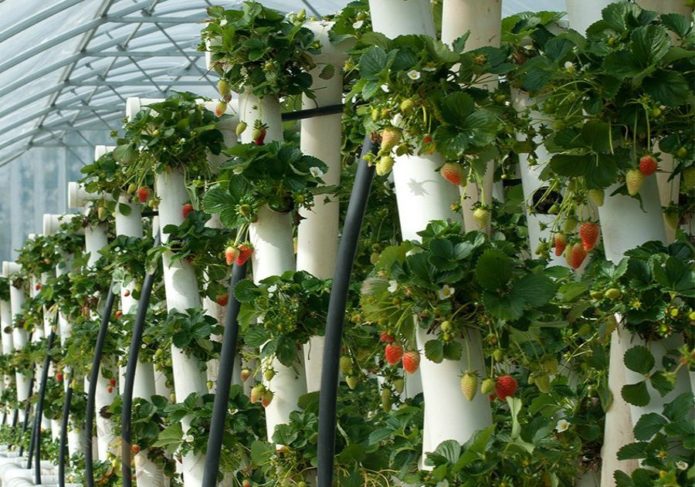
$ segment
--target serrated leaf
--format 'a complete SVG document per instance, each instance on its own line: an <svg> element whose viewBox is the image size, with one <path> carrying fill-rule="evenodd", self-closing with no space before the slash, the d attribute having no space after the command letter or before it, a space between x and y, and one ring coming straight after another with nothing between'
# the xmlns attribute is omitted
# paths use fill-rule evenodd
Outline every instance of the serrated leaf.
<svg viewBox="0 0 695 487"><path fill-rule="evenodd" d="M443 343L439 340L430 340L425 343L425 354L426 358L436 363L440 363L443 361L444 357Z"/></svg>
<svg viewBox="0 0 695 487"><path fill-rule="evenodd" d="M476 279L483 288L490 291L496 291L504 288L510 282L512 275L512 259L499 249L487 249L478 260L476 267Z"/></svg>
<svg viewBox="0 0 695 487"><path fill-rule="evenodd" d="M657 371L650 376L650 382L653 388L658 391L661 396L663 397L674 389L675 385L674 380L670 379L669 376L662 371Z"/></svg>
<svg viewBox="0 0 695 487"><path fill-rule="evenodd" d="M656 413L648 413L640 417L634 428L635 439L641 441L649 441L652 437L654 435L660 431L663 426L667 423L667 420L662 416Z"/></svg>
<svg viewBox="0 0 695 487"><path fill-rule="evenodd" d="M649 445L647 442L636 442L625 445L618 451L617 456L619 460L636 459L646 458L647 454L647 449Z"/></svg>
<svg viewBox="0 0 695 487"><path fill-rule="evenodd" d="M456 92L443 98L440 103L440 108L443 120L448 123L455 126L464 126L468 117L474 112L475 105L472 97L464 92Z"/></svg>
<svg viewBox="0 0 695 487"><path fill-rule="evenodd" d="M624 400L630 404L642 407L649 405L650 399L645 380L634 384L629 384L622 387L621 394Z"/></svg>
<svg viewBox="0 0 695 487"><path fill-rule="evenodd" d="M527 307L539 307L544 305L555 295L556 285L551 279L542 274L528 274L513 284L513 288L512 293L524 301Z"/></svg>
<svg viewBox="0 0 695 487"><path fill-rule="evenodd" d="M648 64L654 64L661 60L669 50L670 44L670 39L664 27L656 25L650 25L646 26L638 27L631 32L631 49L636 58Z"/></svg>
<svg viewBox="0 0 695 487"><path fill-rule="evenodd" d="M364 52L360 58L359 67L360 75L364 78L373 80L377 79L380 74L387 66L388 57L386 52L380 47L376 46L372 46Z"/></svg>
<svg viewBox="0 0 695 487"><path fill-rule="evenodd" d="M655 364L655 360L654 357L647 347L639 345L640 346L635 346L626 351L624 355L624 362L627 368L635 372L645 375L651 371Z"/></svg>
<svg viewBox="0 0 695 487"><path fill-rule="evenodd" d="M679 106L685 104L690 94L690 90L686 79L681 73L669 70L658 70L651 76L644 79L643 84L645 92L659 102L667 106Z"/></svg>
<svg viewBox="0 0 695 487"><path fill-rule="evenodd" d="M335 68L333 64L326 64L322 69L320 73L319 74L319 78L320 78L324 80L329 80L334 77L335 73Z"/></svg>
<svg viewBox="0 0 695 487"><path fill-rule="evenodd" d="M692 393L687 392L678 396L672 401L664 406L664 415L672 421L678 421L687 418L691 411L695 403L695 399Z"/></svg>

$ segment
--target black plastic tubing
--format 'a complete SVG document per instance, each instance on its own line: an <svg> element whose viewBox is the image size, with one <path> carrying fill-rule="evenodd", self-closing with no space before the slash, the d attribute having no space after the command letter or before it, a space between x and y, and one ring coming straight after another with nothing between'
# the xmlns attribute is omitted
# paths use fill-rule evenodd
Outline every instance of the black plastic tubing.
<svg viewBox="0 0 695 487"><path fill-rule="evenodd" d="M69 384L65 393L63 408L62 412L59 450L58 465L58 481L59 487L65 487L65 475L67 459L66 458L66 454L68 450L67 438L68 434L69 416L73 391L72 387Z"/></svg>
<svg viewBox="0 0 695 487"><path fill-rule="evenodd" d="M326 327L319 404L318 465L318 487L333 487L333 473L335 450L335 434L337 419L336 414L339 372L339 361L351 272L353 267L357 246L374 176L375 169L365 161L366 154L375 152L377 148L368 135L363 144L362 152L349 202L343 231L338 250L335 273L330 296Z"/></svg>
<svg viewBox="0 0 695 487"><path fill-rule="evenodd" d="M239 266L234 264L228 293L229 299L229 305L225 316L224 331L219 364L219 372L216 384L216 391L213 406L213 412L207 446L202 487L215 487L217 483L217 477L219 469L224 430L224 425L228 409L229 393L233 375L233 369L236 352L239 327L237 319L241 305L235 297L234 288L246 275L246 265Z"/></svg>
<svg viewBox="0 0 695 487"><path fill-rule="evenodd" d="M55 337L55 333L51 332L47 341L47 350L43 365L42 374L40 380L39 396L36 407L35 420L35 480L35 485L41 485L40 461L41 455L41 428L43 412L43 408L46 391L46 385L48 378L49 370L51 359L51 353Z"/></svg>
<svg viewBox="0 0 695 487"><path fill-rule="evenodd" d="M95 347L94 358L90 372L88 393L87 398L85 426L85 447L84 451L85 461L85 476L88 487L95 487L93 463L92 446L93 425L95 414L95 396L101 361L109 323L115 299L115 295L112 282L109 288Z"/></svg>

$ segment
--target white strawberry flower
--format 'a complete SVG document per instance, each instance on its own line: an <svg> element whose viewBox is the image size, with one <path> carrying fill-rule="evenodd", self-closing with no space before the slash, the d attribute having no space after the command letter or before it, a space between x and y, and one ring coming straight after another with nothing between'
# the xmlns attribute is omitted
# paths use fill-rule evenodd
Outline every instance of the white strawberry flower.
<svg viewBox="0 0 695 487"><path fill-rule="evenodd" d="M277 290L278 288L279 287L275 284L272 285L267 288L267 290L268 294L272 296Z"/></svg>
<svg viewBox="0 0 695 487"><path fill-rule="evenodd" d="M316 166L312 167L309 170L310 173L313 177L318 178L324 175L324 172L318 167L314 167Z"/></svg>
<svg viewBox="0 0 695 487"><path fill-rule="evenodd" d="M445 284L437 293L439 300L443 300L447 299L453 295L454 295L455 291L453 288Z"/></svg>
<svg viewBox="0 0 695 487"><path fill-rule="evenodd" d="M681 470L685 470L688 469L688 463L684 461L677 461L675 465L676 465L677 469Z"/></svg>
<svg viewBox="0 0 695 487"><path fill-rule="evenodd" d="M571 423L564 419L559 419L555 427L555 430L559 433L561 433L565 431L569 428L570 424Z"/></svg>
<svg viewBox="0 0 695 487"><path fill-rule="evenodd" d="M187 443L193 443L194 439L193 435L187 434L182 437L183 441Z"/></svg>
<svg viewBox="0 0 695 487"><path fill-rule="evenodd" d="M387 289L390 292L388 293L393 293L397 290L398 286L398 284L396 280L390 280L389 283L389 285Z"/></svg>
<svg viewBox="0 0 695 487"><path fill-rule="evenodd" d="M358 20L352 24L352 27L355 29L359 29L364 25L364 21L362 20Z"/></svg>
<svg viewBox="0 0 695 487"><path fill-rule="evenodd" d="M383 92L388 93L390 92L389 88L387 84L382 84L380 87Z"/></svg>
<svg viewBox="0 0 695 487"><path fill-rule="evenodd" d="M422 74L418 71L413 69L413 70L408 71L407 75L410 79L415 81L420 79L421 75Z"/></svg>
<svg viewBox="0 0 695 487"><path fill-rule="evenodd" d="M576 69L574 63L568 61L564 63L564 66L565 70L569 73L574 73Z"/></svg>

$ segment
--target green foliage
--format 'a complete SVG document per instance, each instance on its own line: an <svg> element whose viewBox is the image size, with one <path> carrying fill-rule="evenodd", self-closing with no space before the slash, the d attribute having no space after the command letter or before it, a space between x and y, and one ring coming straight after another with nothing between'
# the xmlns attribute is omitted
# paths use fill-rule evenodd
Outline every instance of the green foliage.
<svg viewBox="0 0 695 487"><path fill-rule="evenodd" d="M245 1L240 10L225 10L221 5L208 8L209 21L201 33L202 40L198 50L212 52L213 69L220 77L228 81L232 90L239 93L247 90L259 97L270 95L281 96L304 94L311 96L311 76L308 72L315 67L310 54L319 53L320 47L311 30L303 26L306 17L303 13L287 18L281 13L254 1Z"/></svg>
<svg viewBox="0 0 695 487"><path fill-rule="evenodd" d="M202 308L194 308L181 312L174 310L169 312L166 318L157 329L150 329L147 333L150 337L156 334L160 348L169 349L169 344L181 350L188 356L195 357L200 363L201 369L205 370L207 361L218 356L220 349L220 342L211 339L211 335L222 335L222 328L213 317L206 315Z"/></svg>
<svg viewBox="0 0 695 487"><path fill-rule="evenodd" d="M112 155L120 165L124 180L139 186L146 186L153 174L162 172L168 169L185 169L189 175L207 175L211 171L207 160L208 154L219 154L224 146L222 134L217 127L218 121L214 114L202 105L200 96L185 92L174 94L163 101L144 107L133 120L126 123L123 128L123 136L116 140L117 146Z"/></svg>
<svg viewBox="0 0 695 487"><path fill-rule="evenodd" d="M256 220L258 210L266 205L274 211L285 212L312 207L314 200L314 195L331 192L331 187L318 187L327 168L325 164L316 158L302 154L293 144L273 142L265 145L247 144L240 144L224 152L232 158L223 166L215 184L206 192L203 202L206 210L212 213L219 213L222 222L229 228L237 228Z"/></svg>
<svg viewBox="0 0 695 487"><path fill-rule="evenodd" d="M262 280L258 285L249 280L242 281L235 287L235 294L241 305L239 320L246 345L253 347L260 347L261 357L276 357L284 365L291 367L300 365L299 356L302 352L301 345L308 342L309 338L316 335L323 335L330 291L330 281L319 279L303 271L294 272L289 271L279 276L272 276Z"/></svg>

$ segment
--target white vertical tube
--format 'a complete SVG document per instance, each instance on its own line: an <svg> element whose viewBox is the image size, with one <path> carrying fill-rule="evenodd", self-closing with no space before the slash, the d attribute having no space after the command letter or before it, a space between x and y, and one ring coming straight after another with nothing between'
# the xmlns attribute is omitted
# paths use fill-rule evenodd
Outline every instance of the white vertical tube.
<svg viewBox="0 0 695 487"><path fill-rule="evenodd" d="M301 210L301 220L298 228L297 263L297 270L305 271L321 279L333 278L338 245L339 219L339 201L326 195L315 196L313 207L309 210ZM313 79L312 90L316 99L303 96L303 108L307 109L340 104L342 100L343 82L342 64L345 57L344 51L333 48L328 36L332 24L325 22L312 22L307 24L321 43L323 52L314 59L318 65L311 73ZM324 162L328 167L323 179L327 185L338 185L340 181L342 136L341 113L304 119L301 124L301 149L304 154L313 156ZM304 347L304 356L308 392L319 390L320 386L324 341L323 337L315 336ZM326 64L332 65L336 71L328 81L319 76Z"/></svg>
<svg viewBox="0 0 695 487"><path fill-rule="evenodd" d="M607 5L616 2L613 0L566 0L565 10L567 11L567 15L571 28L579 32L580 34L585 35L586 29L592 24L600 19L602 11Z"/></svg>
<svg viewBox="0 0 695 487"><path fill-rule="evenodd" d="M12 333L12 342L15 350L21 350L27 345L28 339L28 335L26 330L22 328L18 328L14 326L17 316L21 315L22 311L22 307L26 299L25 290L21 287L15 287L10 279L10 293L11 313ZM16 372L15 377L17 396L19 402L27 400L30 395L30 377L24 373ZM13 262L3 262L3 268L4 274L10 277L21 270L21 266ZM24 422L24 409L19 407L19 420Z"/></svg>
<svg viewBox="0 0 695 487"><path fill-rule="evenodd" d="M180 260L173 262L171 252L166 252L163 257L164 281L168 311L184 312L188 309L201 307L201 303L197 280L194 268L187 262ZM183 170L171 168L156 175L155 182L157 195L160 199L159 210L159 226L163 243L167 242L169 236L162 230L168 225L179 225L183 222L182 207L188 200ZM207 394L206 376L201 372L199 360L186 355L181 349L172 345L171 350L176 400L181 403L192 393ZM199 454L188 453L183 459L183 478L185 487L197 487L201 485L204 468L203 457ZM190 426L188 421L185 417L182 422L184 431Z"/></svg>
<svg viewBox="0 0 695 487"><path fill-rule="evenodd" d="M499 47L501 40L501 0L490 0L483 2L476 0L444 0L443 4L442 27L442 43L451 44L457 39L469 31L470 34L466 43L466 50L472 50L487 46ZM488 207L492 204L494 172L495 162L491 161L487 163L485 174L480 184L470 182L461 190L464 224L466 231L477 230L489 232L489 224L483 226L473 217L474 207L478 202ZM498 82L496 78L481 84L480 87L492 91L497 89Z"/></svg>

